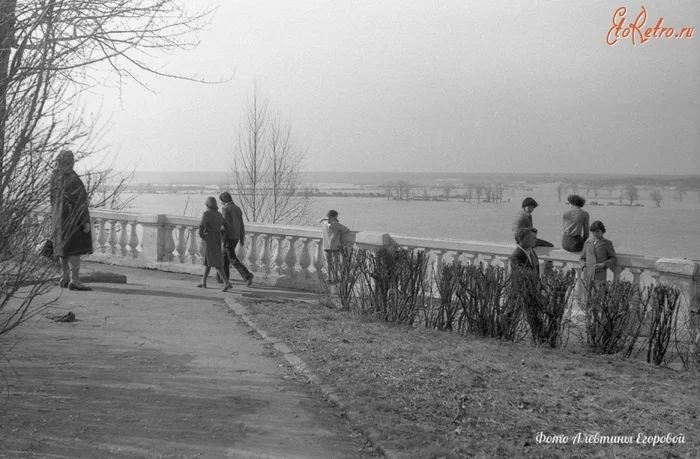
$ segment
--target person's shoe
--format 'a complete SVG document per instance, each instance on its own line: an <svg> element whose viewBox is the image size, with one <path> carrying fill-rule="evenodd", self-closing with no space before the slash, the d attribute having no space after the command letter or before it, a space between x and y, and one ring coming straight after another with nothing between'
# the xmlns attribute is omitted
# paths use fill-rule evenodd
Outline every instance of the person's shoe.
<svg viewBox="0 0 700 459"><path fill-rule="evenodd" d="M56 284L61 288L67 288L69 285L69 281L65 281L61 280Z"/></svg>
<svg viewBox="0 0 700 459"><path fill-rule="evenodd" d="M223 292L227 292L231 287L232 289L232 285L231 283L227 283L221 290Z"/></svg>
<svg viewBox="0 0 700 459"><path fill-rule="evenodd" d="M246 281L246 286L250 288L253 282L254 275L255 274L251 273L247 276Z"/></svg>
<svg viewBox="0 0 700 459"><path fill-rule="evenodd" d="M90 287L80 283L76 284L77 283L70 282L68 285L68 289L72 291L90 291L93 289Z"/></svg>
<svg viewBox="0 0 700 459"><path fill-rule="evenodd" d="M201 288L207 288L206 283L203 283L201 282L197 284L196 287Z"/></svg>

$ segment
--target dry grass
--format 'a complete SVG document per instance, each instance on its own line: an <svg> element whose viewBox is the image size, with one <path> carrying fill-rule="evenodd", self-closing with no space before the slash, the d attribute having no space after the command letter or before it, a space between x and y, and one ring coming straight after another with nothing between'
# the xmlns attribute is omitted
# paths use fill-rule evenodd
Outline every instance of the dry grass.
<svg viewBox="0 0 700 459"><path fill-rule="evenodd" d="M386 446L409 457L422 458L560 458L700 458L700 378L697 374L679 372L617 357L591 355L580 351L537 348L525 343L516 344L461 336L456 334L395 326L322 306L303 303L267 303L263 301L243 300L253 320L264 329L283 340L327 383L336 388L340 396L359 413L361 422L378 430ZM539 431L549 435L574 435L632 436L635 443L638 435L683 435L685 442L673 445L623 444L547 444L536 442Z"/></svg>

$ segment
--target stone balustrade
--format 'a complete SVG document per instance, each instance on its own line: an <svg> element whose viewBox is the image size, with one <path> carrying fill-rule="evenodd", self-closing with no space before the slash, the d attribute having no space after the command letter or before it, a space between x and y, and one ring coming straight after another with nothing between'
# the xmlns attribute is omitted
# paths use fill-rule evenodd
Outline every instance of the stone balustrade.
<svg viewBox="0 0 700 459"><path fill-rule="evenodd" d="M203 243L198 236L199 218L99 210L92 210L91 215L93 223L94 253L89 260L114 264L196 274L202 274ZM316 290L320 288L319 275L325 265L320 228L259 224L251 223L246 225L246 244L237 246L237 255L256 276L256 282L290 288ZM677 285L681 290L684 314L690 314L690 321L697 326L700 307L700 262L694 260L658 258L618 253L618 265L608 274L612 278L624 278L642 286L655 282ZM458 259L468 263L488 263L507 267L514 245L409 237L370 232L352 232L344 237L345 244L371 248L391 245L426 251L435 262ZM581 270L579 256L559 249L540 247L536 249L542 264L551 261L555 268L574 269L580 276Z"/></svg>

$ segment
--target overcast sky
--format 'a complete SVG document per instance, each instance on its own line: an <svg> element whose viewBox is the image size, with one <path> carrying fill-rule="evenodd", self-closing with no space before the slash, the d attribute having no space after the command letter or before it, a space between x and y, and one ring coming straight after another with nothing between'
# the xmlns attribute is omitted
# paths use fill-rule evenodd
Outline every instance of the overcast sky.
<svg viewBox="0 0 700 459"><path fill-rule="evenodd" d="M270 107L290 122L298 141L308 147L304 169L318 171L552 172L700 174L700 29L692 39L653 38L642 45L623 38L613 47L605 43L617 7L627 6L627 21L633 23L643 3L608 0L534 0L526 2L507 0L359 0L308 1L290 0L183 0L190 7L218 6L209 29L200 33L200 48L167 57L168 71L213 80L233 76L226 84L208 85L173 80L146 78L154 94L132 83L123 87L121 93L108 89L85 98L91 113L101 107L103 120L111 116L112 128L104 139L107 155L117 155L119 168L137 164L140 171L226 170L233 155L238 126L255 78L269 99ZM646 0L647 28L663 17L665 27L700 27L700 3L696 0Z"/></svg>

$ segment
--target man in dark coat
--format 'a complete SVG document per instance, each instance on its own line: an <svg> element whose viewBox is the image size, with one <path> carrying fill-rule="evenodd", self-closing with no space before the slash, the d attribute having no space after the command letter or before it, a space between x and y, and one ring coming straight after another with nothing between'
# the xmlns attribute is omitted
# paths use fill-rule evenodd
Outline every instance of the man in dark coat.
<svg viewBox="0 0 700 459"><path fill-rule="evenodd" d="M87 193L83 183L73 168L74 164L74 154L69 150L63 150L56 156L56 167L52 174L50 181L50 191L52 234L52 238L55 256L59 257L61 263L62 275L59 284L63 288L67 287L73 290L92 290L79 281L80 255L93 253L93 246Z"/></svg>
<svg viewBox="0 0 700 459"><path fill-rule="evenodd" d="M247 286L251 287L254 276L237 257L235 251L236 247L239 242L243 245L245 241L245 227L241 209L233 203L230 192L222 192L219 198L223 204L222 209L222 215L230 227L223 236L224 242L224 273L228 282L230 275L230 270L229 265L233 265L245 281Z"/></svg>

